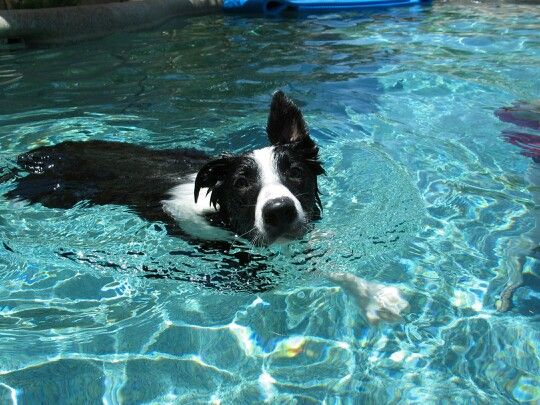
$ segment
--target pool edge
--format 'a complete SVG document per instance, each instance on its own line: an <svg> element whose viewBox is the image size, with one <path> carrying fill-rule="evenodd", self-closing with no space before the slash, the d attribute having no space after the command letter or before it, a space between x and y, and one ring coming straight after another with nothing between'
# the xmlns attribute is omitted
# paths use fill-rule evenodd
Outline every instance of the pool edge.
<svg viewBox="0 0 540 405"><path fill-rule="evenodd" d="M222 0L138 0L119 3L36 9L0 10L0 39L11 39L22 40L30 44L51 44L82 41L102 37L118 31L130 31L151 28L177 16L202 14L220 11L222 6Z"/></svg>

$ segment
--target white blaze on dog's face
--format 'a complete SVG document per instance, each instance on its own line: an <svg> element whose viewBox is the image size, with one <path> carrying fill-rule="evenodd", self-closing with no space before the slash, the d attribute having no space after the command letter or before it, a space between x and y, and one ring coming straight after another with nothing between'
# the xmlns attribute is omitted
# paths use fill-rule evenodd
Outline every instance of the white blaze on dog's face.
<svg viewBox="0 0 540 405"><path fill-rule="evenodd" d="M276 92L273 97L267 127L267 133L272 146L256 150L246 155L226 157L208 163L199 171L195 183L195 196L196 202L200 190L206 188L210 196L210 203L217 209L210 220L231 230L240 236L251 240L256 244L266 245L282 239L292 239L300 237L309 229L310 222L320 217L321 208L316 177L324 172L318 158L318 148L309 136L301 113L297 106L281 92Z"/></svg>
<svg viewBox="0 0 540 405"><path fill-rule="evenodd" d="M257 164L260 184L255 210L255 219L254 223L257 230L267 240L277 239L286 237L293 238L300 235L307 224L306 214L300 202L289 188L283 184L281 178L286 173L280 173L278 165L278 158L274 146L253 151L251 155Z"/></svg>

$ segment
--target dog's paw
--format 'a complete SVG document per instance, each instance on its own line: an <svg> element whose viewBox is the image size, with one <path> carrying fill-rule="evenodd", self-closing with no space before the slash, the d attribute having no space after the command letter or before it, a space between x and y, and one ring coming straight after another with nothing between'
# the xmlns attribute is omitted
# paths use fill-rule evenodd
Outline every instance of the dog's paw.
<svg viewBox="0 0 540 405"><path fill-rule="evenodd" d="M385 286L381 284L371 284L373 289L373 293L369 298L365 311L366 320L372 324L376 324L381 321L390 322L398 322L402 321L402 313L408 309L409 304L401 295L400 290L392 286Z"/></svg>
<svg viewBox="0 0 540 405"><path fill-rule="evenodd" d="M409 303L403 298L399 289L395 287L367 281L361 278L348 273L331 273L327 277L339 286L350 296L355 300L360 310L368 322L373 325L377 324L382 321L391 323L402 321L402 313L409 308Z"/></svg>

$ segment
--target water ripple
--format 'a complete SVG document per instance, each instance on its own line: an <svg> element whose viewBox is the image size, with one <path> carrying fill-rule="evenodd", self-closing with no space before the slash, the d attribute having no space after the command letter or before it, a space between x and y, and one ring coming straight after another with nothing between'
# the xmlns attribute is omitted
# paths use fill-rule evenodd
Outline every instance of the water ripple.
<svg viewBox="0 0 540 405"><path fill-rule="evenodd" d="M58 397L74 403L244 403L439 402L498 403L539 401L538 265L534 254L537 186L530 180L536 164L503 134L521 129L496 117L493 112L521 101L534 102L540 92L538 6L439 3L427 8L311 16L301 19L266 19L225 16L198 17L174 21L156 31L115 35L101 41L48 49L0 48L0 195L14 186L9 178L18 154L35 147L70 140L104 139L131 142L158 148L194 147L216 155L226 151L244 152L267 144L264 133L269 96L278 87L290 93L305 112L311 134L320 144L327 175L321 182L324 217L309 236L287 248L254 248L240 241L231 247L202 245L169 236L160 224L149 224L122 207L87 207L84 203L67 210L52 210L0 198L0 403L58 402ZM329 271L347 271L375 281L399 285L411 306L403 324L369 327L353 301L324 277ZM526 279L533 280L515 296L516 309L503 315L495 311L495 300L521 257Z"/></svg>

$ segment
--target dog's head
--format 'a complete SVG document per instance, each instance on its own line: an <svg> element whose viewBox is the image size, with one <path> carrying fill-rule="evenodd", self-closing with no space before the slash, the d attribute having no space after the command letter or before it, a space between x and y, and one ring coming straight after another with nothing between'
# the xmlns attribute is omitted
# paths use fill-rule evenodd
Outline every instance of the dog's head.
<svg viewBox="0 0 540 405"><path fill-rule="evenodd" d="M317 176L325 173L318 158L318 148L309 135L300 110L283 92L277 91L273 96L266 130L271 146L256 150L248 154L239 156L227 156L207 163L198 173L195 183L195 202L202 188L207 188L210 195L210 202L219 213L220 219L227 227L238 235L251 240L257 245L267 245L279 240L295 239L302 236L310 227L310 222L321 217L321 208L317 180Z"/></svg>

